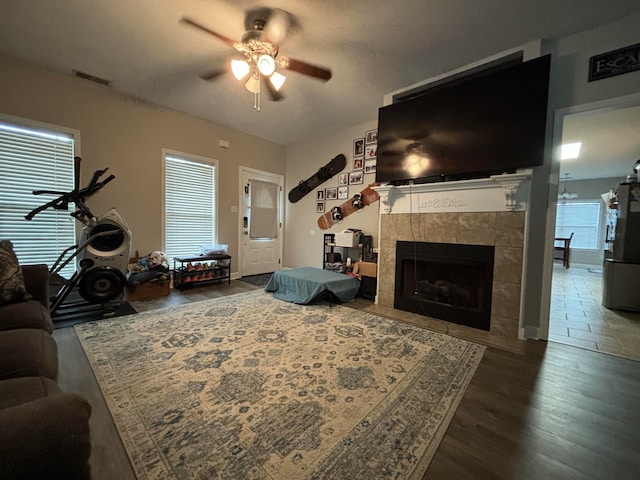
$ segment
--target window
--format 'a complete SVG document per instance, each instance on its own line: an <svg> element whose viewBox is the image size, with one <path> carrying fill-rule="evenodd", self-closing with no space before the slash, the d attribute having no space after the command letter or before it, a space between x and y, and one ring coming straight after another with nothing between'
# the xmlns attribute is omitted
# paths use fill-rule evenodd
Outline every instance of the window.
<svg viewBox="0 0 640 480"><path fill-rule="evenodd" d="M562 202L557 204L555 237L560 238L567 238L574 233L571 243L571 248L584 249L598 249L600 236L600 215L601 201L592 200L594 201Z"/></svg>
<svg viewBox="0 0 640 480"><path fill-rule="evenodd" d="M33 195L33 190L43 190L68 192L74 189L74 150L75 144L74 133L48 126L44 127L29 125L28 121L19 122L12 118L0 117L0 238L12 240L20 264L46 264L51 268L61 253L69 247L76 244L74 218L70 216L74 206L70 204L68 210L58 210L49 208L35 215L32 220L26 220L25 216L34 209L57 197L53 195ZM60 274L68 279L75 270L74 262L70 262Z"/></svg>
<svg viewBox="0 0 640 480"><path fill-rule="evenodd" d="M164 227L165 241L164 250L169 259L177 256L193 256L200 253L200 247L216 244L216 161L173 152L164 151L164 172L165 186Z"/></svg>

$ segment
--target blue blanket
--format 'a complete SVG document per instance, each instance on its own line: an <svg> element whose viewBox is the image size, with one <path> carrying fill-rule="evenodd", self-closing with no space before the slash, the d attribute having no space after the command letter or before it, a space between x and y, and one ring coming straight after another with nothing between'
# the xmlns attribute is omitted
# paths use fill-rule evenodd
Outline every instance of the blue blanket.
<svg viewBox="0 0 640 480"><path fill-rule="evenodd" d="M306 304L325 291L331 292L342 302L354 302L360 286L360 279L347 275L312 267L300 268L275 272L265 287L265 291L274 293L274 298L300 304Z"/></svg>

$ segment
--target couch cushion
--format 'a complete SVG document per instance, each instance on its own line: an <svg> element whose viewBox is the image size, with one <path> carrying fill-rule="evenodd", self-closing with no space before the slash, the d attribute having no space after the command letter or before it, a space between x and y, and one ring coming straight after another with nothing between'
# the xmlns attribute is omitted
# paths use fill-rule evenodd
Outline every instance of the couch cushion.
<svg viewBox="0 0 640 480"><path fill-rule="evenodd" d="M0 332L0 380L10 378L33 376L42 376L53 379L57 379L58 369L57 346L52 336L40 329L14 329Z"/></svg>
<svg viewBox="0 0 640 480"><path fill-rule="evenodd" d="M40 377L27 377L0 381L0 455L0 477L4 480L75 480L91 478L88 460L91 452L91 444L89 422L91 411L91 406L86 399L77 394L61 392L56 383L49 379Z"/></svg>
<svg viewBox="0 0 640 480"><path fill-rule="evenodd" d="M35 300L29 300L21 302L16 302L0 306L0 331L19 328L26 328L41 329L51 334L53 330L53 324L48 310L39 302Z"/></svg>
<svg viewBox="0 0 640 480"><path fill-rule="evenodd" d="M27 291L24 282L24 278L15 253L13 247L12 242L8 240L0 240L0 305L18 301L22 301L31 298Z"/></svg>
<svg viewBox="0 0 640 480"><path fill-rule="evenodd" d="M20 377L0 381L0 410L16 406L24 403L29 402L55 394L60 393L61 389L55 381L45 377Z"/></svg>

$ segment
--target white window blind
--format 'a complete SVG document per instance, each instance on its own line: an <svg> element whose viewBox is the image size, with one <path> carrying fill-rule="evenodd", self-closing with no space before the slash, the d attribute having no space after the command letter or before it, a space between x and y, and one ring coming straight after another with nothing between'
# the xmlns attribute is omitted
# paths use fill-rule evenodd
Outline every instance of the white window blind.
<svg viewBox="0 0 640 480"><path fill-rule="evenodd" d="M555 236L558 238L567 238L574 233L571 243L571 248L590 249L595 249L599 248L600 229L600 215L601 201L592 201L566 202L557 203L556 228Z"/></svg>
<svg viewBox="0 0 640 480"><path fill-rule="evenodd" d="M73 210L73 204L66 210L56 210L49 208L39 213L29 221L24 218L30 211L49 201L56 199L57 195L33 195L33 190L44 190L68 192L74 188L74 137L66 133L46 131L0 121L0 238L12 240L20 264L47 264L50 268L64 250L76 243L75 232L75 220L69 215ZM68 279L75 270L73 262L60 273Z"/></svg>
<svg viewBox="0 0 640 480"><path fill-rule="evenodd" d="M193 256L200 253L201 246L208 246L216 243L215 235L216 229L216 189L215 162L210 164L184 157L179 157L173 154L165 154L165 243L164 250L169 259L178 256Z"/></svg>

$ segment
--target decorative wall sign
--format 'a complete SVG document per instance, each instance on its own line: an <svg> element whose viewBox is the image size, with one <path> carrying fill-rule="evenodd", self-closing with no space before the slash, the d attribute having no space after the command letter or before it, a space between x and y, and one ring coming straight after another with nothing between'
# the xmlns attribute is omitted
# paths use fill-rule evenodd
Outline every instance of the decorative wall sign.
<svg viewBox="0 0 640 480"><path fill-rule="evenodd" d="M638 70L640 70L640 43L633 45L590 57L589 72L589 81L594 81Z"/></svg>

